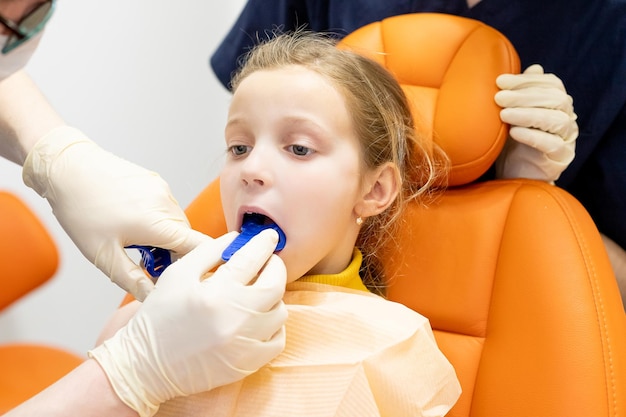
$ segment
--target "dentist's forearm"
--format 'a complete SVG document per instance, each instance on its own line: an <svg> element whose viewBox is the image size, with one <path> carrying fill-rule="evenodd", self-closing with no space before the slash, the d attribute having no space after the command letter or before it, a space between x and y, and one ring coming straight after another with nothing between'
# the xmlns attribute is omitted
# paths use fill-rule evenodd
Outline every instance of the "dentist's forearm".
<svg viewBox="0 0 626 417"><path fill-rule="evenodd" d="M111 416L122 417L138 417L137 413L120 400L109 383L105 373L95 361L90 359L86 361L64 377L38 394L2 416L5 417L64 417L68 416L97 417Z"/></svg>
<svg viewBox="0 0 626 417"><path fill-rule="evenodd" d="M24 70L21 70L0 82L0 156L18 164L23 165L25 158L36 142L52 129L65 124L63 120L50 104L36 85Z"/></svg>

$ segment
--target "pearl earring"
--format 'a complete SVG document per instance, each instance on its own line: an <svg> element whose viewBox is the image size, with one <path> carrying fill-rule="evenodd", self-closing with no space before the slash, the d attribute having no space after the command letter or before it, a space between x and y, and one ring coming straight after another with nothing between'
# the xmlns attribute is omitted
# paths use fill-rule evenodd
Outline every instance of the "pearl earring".
<svg viewBox="0 0 626 417"><path fill-rule="evenodd" d="M359 226L363 224L363 221L362 216L361 218L360 216L356 218L356 224L359 225Z"/></svg>

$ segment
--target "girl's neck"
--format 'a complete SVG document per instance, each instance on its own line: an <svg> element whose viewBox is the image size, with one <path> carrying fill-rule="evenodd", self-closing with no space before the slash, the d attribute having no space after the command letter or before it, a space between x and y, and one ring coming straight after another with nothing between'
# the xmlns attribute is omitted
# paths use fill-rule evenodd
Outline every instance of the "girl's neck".
<svg viewBox="0 0 626 417"><path fill-rule="evenodd" d="M480 2L482 0L467 0L467 4L469 8L471 8Z"/></svg>

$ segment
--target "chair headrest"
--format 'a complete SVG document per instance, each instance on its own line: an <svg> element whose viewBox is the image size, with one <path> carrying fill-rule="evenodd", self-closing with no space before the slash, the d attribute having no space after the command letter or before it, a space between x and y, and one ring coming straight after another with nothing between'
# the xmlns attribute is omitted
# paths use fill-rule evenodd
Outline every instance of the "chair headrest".
<svg viewBox="0 0 626 417"><path fill-rule="evenodd" d="M514 48L505 36L493 28L475 20L440 13L416 13L396 16L364 26L348 35L340 42L339 47L349 49L373 59L381 64L394 74L404 89L414 110L417 128L440 145L451 159L449 186L468 184L485 173L494 162L501 150L508 134L508 126L501 121L499 115L500 109L494 101L494 96L498 89L495 82L497 76L504 73L520 73L519 58Z"/></svg>

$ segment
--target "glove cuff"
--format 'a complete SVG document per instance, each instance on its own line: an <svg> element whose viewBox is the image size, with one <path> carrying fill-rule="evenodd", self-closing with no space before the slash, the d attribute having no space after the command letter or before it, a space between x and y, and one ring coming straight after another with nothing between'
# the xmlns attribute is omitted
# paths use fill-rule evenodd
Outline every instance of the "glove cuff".
<svg viewBox="0 0 626 417"><path fill-rule="evenodd" d="M114 349L109 345L117 338L117 335L88 352L88 356L93 359L100 365L119 399L132 409L138 413L140 417L152 417L159 410L159 404L151 404L141 389L142 385L140 381L130 381L126 378L133 373L133 367L126 355L120 353L116 354Z"/></svg>
<svg viewBox="0 0 626 417"><path fill-rule="evenodd" d="M506 179L517 178L529 179L542 181L554 184L561 174L567 167L570 161L559 161L551 159L545 154L537 149L525 145L509 138L503 150L496 161L496 178Z"/></svg>
<svg viewBox="0 0 626 417"><path fill-rule="evenodd" d="M55 159L69 147L78 143L93 143L84 133L77 129L69 126L60 126L53 129L41 138L35 145L28 154L23 165L22 176L24 183L38 193L41 197L45 198L49 188L49 182L50 172Z"/></svg>

